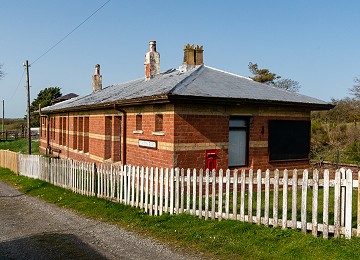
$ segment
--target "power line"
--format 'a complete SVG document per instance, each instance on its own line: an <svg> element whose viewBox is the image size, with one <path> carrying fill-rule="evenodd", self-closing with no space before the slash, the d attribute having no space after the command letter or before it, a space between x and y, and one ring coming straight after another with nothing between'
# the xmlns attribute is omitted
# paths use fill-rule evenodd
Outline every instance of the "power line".
<svg viewBox="0 0 360 260"><path fill-rule="evenodd" d="M81 26L94 15L100 10L107 4L112 0L109 0L106 2L95 11L82 22L65 36L56 43L41 55L36 59L29 65L32 65L48 53L58 45L62 42L76 30Z"/></svg>
<svg viewBox="0 0 360 260"><path fill-rule="evenodd" d="M23 71L20 81L19 81L17 86L14 92L9 100L9 101L12 100L12 99L15 95L22 81L25 74L25 70L26 71L24 67Z"/></svg>

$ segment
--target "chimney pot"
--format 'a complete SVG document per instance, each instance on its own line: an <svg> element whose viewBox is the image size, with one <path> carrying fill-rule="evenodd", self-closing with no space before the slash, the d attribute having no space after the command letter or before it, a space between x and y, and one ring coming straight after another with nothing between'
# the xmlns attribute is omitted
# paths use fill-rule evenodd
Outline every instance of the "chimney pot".
<svg viewBox="0 0 360 260"><path fill-rule="evenodd" d="M100 75L100 65L98 64L95 65L95 70L94 75Z"/></svg>
<svg viewBox="0 0 360 260"><path fill-rule="evenodd" d="M152 40L150 41L149 42L149 50L145 55L145 63L144 61L145 69L145 78L148 79L155 77L155 75L159 74L160 72L160 52L159 54L156 50L156 41Z"/></svg>
<svg viewBox="0 0 360 260"><path fill-rule="evenodd" d="M102 89L102 75L100 75L100 65L98 64L96 64L95 67L94 75L92 77L92 93L103 90Z"/></svg>
<svg viewBox="0 0 360 260"><path fill-rule="evenodd" d="M184 46L184 64L189 65L195 65L195 56L194 45L193 45L188 44Z"/></svg>
<svg viewBox="0 0 360 260"><path fill-rule="evenodd" d="M203 46L196 45L195 50L195 65L201 65L205 64L203 62Z"/></svg>

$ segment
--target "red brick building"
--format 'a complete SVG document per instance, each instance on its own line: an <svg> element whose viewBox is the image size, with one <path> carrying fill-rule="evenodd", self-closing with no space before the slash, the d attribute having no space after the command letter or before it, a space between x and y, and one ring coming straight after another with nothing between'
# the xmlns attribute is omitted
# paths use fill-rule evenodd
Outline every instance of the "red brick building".
<svg viewBox="0 0 360 260"><path fill-rule="evenodd" d="M145 57L145 78L103 88L101 84L100 66L96 67L93 79L93 93L72 99L41 109L41 130L40 149L42 153L58 152L60 157L80 160L118 163L146 166L195 168L239 168L270 169L292 167L304 168L309 166L310 128L310 111L328 109L331 105L320 100L306 96L282 90L259 83L247 78L203 65L203 47L186 45L184 51L184 64L178 69L173 69L160 73L160 56L156 51L156 42L150 41L150 50Z"/></svg>

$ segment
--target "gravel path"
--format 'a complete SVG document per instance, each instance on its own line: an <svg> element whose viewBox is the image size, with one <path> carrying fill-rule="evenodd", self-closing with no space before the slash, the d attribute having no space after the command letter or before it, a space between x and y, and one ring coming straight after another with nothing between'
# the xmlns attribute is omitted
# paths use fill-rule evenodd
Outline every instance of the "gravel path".
<svg viewBox="0 0 360 260"><path fill-rule="evenodd" d="M150 238L145 238L133 233L103 222L87 219L67 209L60 208L55 205L47 203L36 198L24 195L17 190L1 182L0 183L0 259L111 259L197 259L192 255L188 255L185 253L172 251L170 248Z"/></svg>

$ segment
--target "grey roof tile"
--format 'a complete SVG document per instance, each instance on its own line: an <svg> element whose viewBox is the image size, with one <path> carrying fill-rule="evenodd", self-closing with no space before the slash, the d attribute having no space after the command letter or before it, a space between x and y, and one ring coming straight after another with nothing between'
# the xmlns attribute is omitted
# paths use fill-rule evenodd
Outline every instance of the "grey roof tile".
<svg viewBox="0 0 360 260"><path fill-rule="evenodd" d="M183 73L176 69L172 69L158 75L154 79L146 80L143 78L119 84L109 86L100 91L84 96L71 99L42 109L45 112L64 110L69 110L81 107L85 107L104 104L117 103L128 100L145 98L158 97L162 95L201 98L222 98L238 100L259 101L272 101L288 103L293 103L306 104L325 107L329 104L321 100L307 96L283 90L256 82L248 78L233 74L206 66L199 66Z"/></svg>

